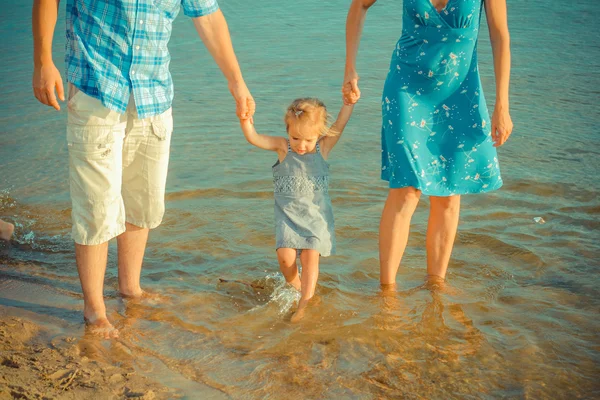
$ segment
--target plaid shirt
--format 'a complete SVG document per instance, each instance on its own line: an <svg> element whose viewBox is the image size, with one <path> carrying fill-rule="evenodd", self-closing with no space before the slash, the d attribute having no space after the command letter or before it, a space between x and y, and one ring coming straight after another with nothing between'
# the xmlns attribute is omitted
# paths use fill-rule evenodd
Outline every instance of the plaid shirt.
<svg viewBox="0 0 600 400"><path fill-rule="evenodd" d="M171 33L173 21L182 7L186 16L195 17L207 15L218 10L217 0L67 0L67 28L66 55L67 81L73 84L86 94L100 100L105 107L124 114L132 90L139 118L144 118L163 113L171 107L173 96L173 84L169 69L170 57L167 46Z"/></svg>

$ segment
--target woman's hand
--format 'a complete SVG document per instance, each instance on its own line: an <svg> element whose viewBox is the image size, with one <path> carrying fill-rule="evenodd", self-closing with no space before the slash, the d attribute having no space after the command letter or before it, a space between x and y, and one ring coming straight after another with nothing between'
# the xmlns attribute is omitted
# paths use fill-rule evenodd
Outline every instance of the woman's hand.
<svg viewBox="0 0 600 400"><path fill-rule="evenodd" d="M356 71L346 71L342 87L342 94L343 100L345 105L351 105L356 103L360 98L361 93L359 89L358 84L359 77Z"/></svg>
<svg viewBox="0 0 600 400"><path fill-rule="evenodd" d="M494 107L494 112L492 118L492 122L491 133L495 148L496 147L502 146L507 140L511 134L513 129L513 124L507 107L498 105Z"/></svg>

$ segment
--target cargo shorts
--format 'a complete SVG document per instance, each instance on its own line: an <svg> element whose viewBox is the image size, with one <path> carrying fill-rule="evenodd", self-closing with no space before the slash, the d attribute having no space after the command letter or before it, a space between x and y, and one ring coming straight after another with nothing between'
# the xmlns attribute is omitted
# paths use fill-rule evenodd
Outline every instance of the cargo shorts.
<svg viewBox="0 0 600 400"><path fill-rule="evenodd" d="M131 96L126 112L121 114L103 106L100 100L87 95L69 83L67 135L69 162L70 191L72 203L72 237L76 243L86 245L97 245L108 241L124 232L126 222L142 228L155 228L161 223L165 209L164 202L171 136L173 129L172 109L161 114L143 119L138 118L133 97Z"/></svg>

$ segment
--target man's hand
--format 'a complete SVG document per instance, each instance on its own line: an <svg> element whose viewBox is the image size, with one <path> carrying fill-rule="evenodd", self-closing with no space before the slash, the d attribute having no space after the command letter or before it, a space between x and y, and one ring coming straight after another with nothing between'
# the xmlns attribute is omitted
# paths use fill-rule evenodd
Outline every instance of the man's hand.
<svg viewBox="0 0 600 400"><path fill-rule="evenodd" d="M56 94L61 101L65 101L64 89L62 79L60 73L54 64L51 62L48 64L36 66L35 65L32 83L34 94L38 101L46 105L53 107L58 111L60 108Z"/></svg>
<svg viewBox="0 0 600 400"><path fill-rule="evenodd" d="M255 102L247 87L244 82L238 82L229 84L229 89L236 102L236 114L240 120L246 120L252 118L255 112L256 107Z"/></svg>

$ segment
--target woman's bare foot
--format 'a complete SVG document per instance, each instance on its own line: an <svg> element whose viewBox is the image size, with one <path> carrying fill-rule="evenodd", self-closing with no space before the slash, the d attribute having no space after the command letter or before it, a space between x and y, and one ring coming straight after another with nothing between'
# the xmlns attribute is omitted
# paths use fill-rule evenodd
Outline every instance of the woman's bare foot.
<svg viewBox="0 0 600 400"><path fill-rule="evenodd" d="M445 278L442 277L437 275L432 275L428 274L426 277L426 283L430 285L437 285L441 286L445 285Z"/></svg>
<svg viewBox="0 0 600 400"><path fill-rule="evenodd" d="M86 325L86 332L93 335L102 337L106 339L117 338L119 334L118 330L110 323L106 317L95 318L91 318L83 317Z"/></svg>
<svg viewBox="0 0 600 400"><path fill-rule="evenodd" d="M451 295L456 295L460 293L460 292L448 284L445 278L435 275L426 275L424 287L434 292L446 294Z"/></svg>
<svg viewBox="0 0 600 400"><path fill-rule="evenodd" d="M14 225L11 223L0 220L0 240L4 240L6 241L10 240L14 231Z"/></svg>

